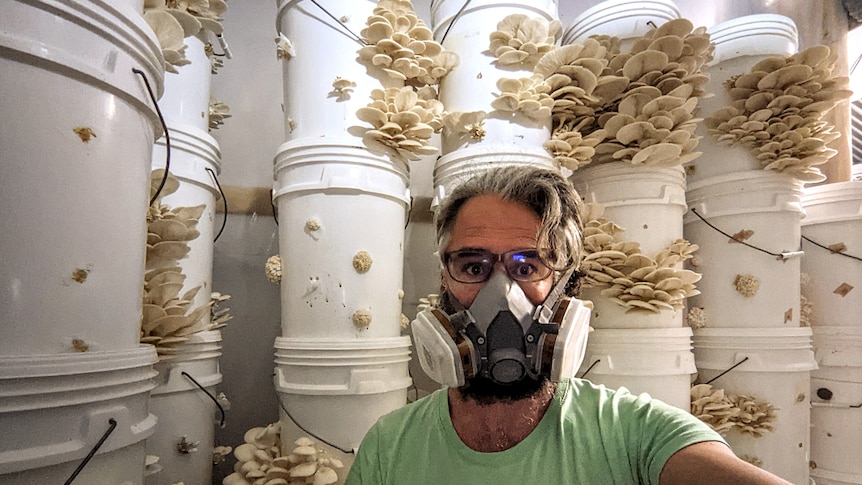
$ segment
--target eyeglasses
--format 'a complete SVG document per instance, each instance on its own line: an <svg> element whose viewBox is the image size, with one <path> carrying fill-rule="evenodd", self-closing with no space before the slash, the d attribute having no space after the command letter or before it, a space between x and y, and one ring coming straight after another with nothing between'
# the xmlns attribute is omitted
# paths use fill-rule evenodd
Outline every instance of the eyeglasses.
<svg viewBox="0 0 862 485"><path fill-rule="evenodd" d="M482 249L464 249L455 251L444 253L444 262L450 276L457 282L471 284L484 282L490 279L496 262L501 261L507 273L513 280L524 282L532 282L544 279L551 275L552 270L542 262L537 249L525 249L515 250L500 254L496 254Z"/></svg>

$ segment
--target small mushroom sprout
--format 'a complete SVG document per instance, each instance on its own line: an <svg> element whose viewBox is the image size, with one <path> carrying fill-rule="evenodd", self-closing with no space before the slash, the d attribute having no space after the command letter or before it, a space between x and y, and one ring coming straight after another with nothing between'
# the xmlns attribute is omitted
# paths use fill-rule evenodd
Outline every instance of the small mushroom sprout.
<svg viewBox="0 0 862 485"><path fill-rule="evenodd" d="M737 274L734 279L733 284L734 287L738 293L745 297L751 297L755 296L759 289L760 285L760 281L756 276L749 274Z"/></svg>
<svg viewBox="0 0 862 485"><path fill-rule="evenodd" d="M279 33L279 37L274 38L276 45L276 55L278 60L289 60L293 58L296 54L292 43L289 38L284 35L283 33Z"/></svg>
<svg viewBox="0 0 862 485"><path fill-rule="evenodd" d="M280 283L282 276L282 263L280 255L274 255L269 257L266 261L265 266L265 273L268 280L273 283Z"/></svg>
<svg viewBox="0 0 862 485"><path fill-rule="evenodd" d="M332 83L333 90L327 96L336 98L336 101L341 102L350 99L352 91L356 86L356 83L347 79L337 76Z"/></svg>
<svg viewBox="0 0 862 485"><path fill-rule="evenodd" d="M212 98L211 98L209 103L208 114L208 124L209 130L217 129L223 124L225 119L231 117L229 106L224 103Z"/></svg>
<svg viewBox="0 0 862 485"><path fill-rule="evenodd" d="M352 262L353 267L356 271L356 272L361 274L369 271L372 265L373 261L369 253L365 251L358 251L354 256Z"/></svg>

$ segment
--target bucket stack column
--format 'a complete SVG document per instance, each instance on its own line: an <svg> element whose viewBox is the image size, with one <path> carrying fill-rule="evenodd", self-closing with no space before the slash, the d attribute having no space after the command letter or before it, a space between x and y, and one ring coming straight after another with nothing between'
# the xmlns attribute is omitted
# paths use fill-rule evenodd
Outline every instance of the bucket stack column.
<svg viewBox="0 0 862 485"><path fill-rule="evenodd" d="M409 161L438 152L428 141L439 128L442 108L430 83L449 69L439 67L440 48L407 2L354 1L322 5L306 0L280 1L276 23L279 32L278 51L284 67L285 141L275 157L273 196L278 215L281 274L282 336L275 341L275 387L281 402L281 444L284 455L309 438L348 464L365 433L379 417L405 404L409 385L410 338L401 336L404 317L401 312L405 222L410 204Z"/></svg>
<svg viewBox="0 0 862 485"><path fill-rule="evenodd" d="M820 367L811 373L811 475L819 485L839 485L847 483L862 483L862 468L852 452L862 440L862 335L862 299L858 296L862 285L862 181L858 180L806 187L802 203L807 214L801 223L805 257L802 262L802 282L803 308L811 326L815 357Z"/></svg>
<svg viewBox="0 0 862 485"><path fill-rule="evenodd" d="M221 327L226 317L213 318L212 278L216 209L220 197L217 180L221 165L219 145L209 132L218 126L210 116L210 89L212 76L222 64L221 57L229 57L229 52L215 52L227 45L213 46L215 39L223 34L220 19L227 7L221 0L210 0L190 11L181 5L153 7L145 9L145 17L156 31L171 24L183 38L180 58L172 57L165 76L165 92L159 103L168 131L154 146L151 165L152 202L148 216L148 246L141 341L155 345L159 356L157 386L152 393L151 410L159 419L155 432L147 441L149 465L146 485L167 485L179 482L206 483L211 482L216 423L224 421L224 403L215 404L216 387L222 380L218 360L221 353Z"/></svg>
<svg viewBox="0 0 862 485"><path fill-rule="evenodd" d="M690 379L695 371L690 329L683 324L685 299L696 293L697 273L682 268L697 248L683 239L683 215L686 209L683 163L696 157L695 110L703 93L701 67L708 61L711 50L705 33L680 16L678 7L671 1L620 1L605 1L579 14L566 27L562 49L599 59L602 67L588 76L581 70L592 65L592 60L558 62L557 72L571 78L569 93L556 100L552 147L559 162L573 171L569 177L585 202L585 283L582 295L594 304L591 321L593 328L579 376L613 388L625 387L634 393L647 393L679 408L688 409ZM577 156L579 145L593 147L590 156Z"/></svg>
<svg viewBox="0 0 862 485"><path fill-rule="evenodd" d="M709 28L715 44L714 59L707 70L715 97L705 104L698 133L704 137L703 156L687 165L689 211L685 218L685 237L700 246L699 255L690 266L703 274L700 295L691 299L690 323L694 328L694 346L699 384L692 389L692 412L699 414L707 402L721 403L728 411L705 419L724 435L737 455L793 483L809 483L810 374L817 366L811 348L811 329L801 326L800 286L802 199L805 184L826 179L815 166L826 162L835 152L824 146L838 135L820 117L845 96L842 80L833 76L836 57L824 46L816 46L797 52L796 26L791 19L777 15L750 15L725 22Z"/></svg>
<svg viewBox="0 0 862 485"><path fill-rule="evenodd" d="M62 483L70 479L91 484L143 483L146 438L152 433L157 419L147 410L156 357L153 347L139 344L150 164L153 142L162 130L152 101L163 91L162 57L157 39L141 15L139 2L66 1L7 2L0 24L0 82L3 86L0 110L16 119L0 128L0 201L7 210L0 224L0 423L5 437L0 448L0 482L5 484Z"/></svg>

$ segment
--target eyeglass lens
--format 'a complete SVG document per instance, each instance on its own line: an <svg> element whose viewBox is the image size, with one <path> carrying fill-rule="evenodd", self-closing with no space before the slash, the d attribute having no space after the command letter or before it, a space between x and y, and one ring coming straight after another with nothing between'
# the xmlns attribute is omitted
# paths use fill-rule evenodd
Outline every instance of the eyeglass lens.
<svg viewBox="0 0 862 485"><path fill-rule="evenodd" d="M447 254L447 269L452 278L459 282L466 283L479 283L488 280L493 272L494 264L501 259L507 273L515 281L537 281L547 277L552 272L540 259L537 250L515 250L500 255L482 250L465 249Z"/></svg>

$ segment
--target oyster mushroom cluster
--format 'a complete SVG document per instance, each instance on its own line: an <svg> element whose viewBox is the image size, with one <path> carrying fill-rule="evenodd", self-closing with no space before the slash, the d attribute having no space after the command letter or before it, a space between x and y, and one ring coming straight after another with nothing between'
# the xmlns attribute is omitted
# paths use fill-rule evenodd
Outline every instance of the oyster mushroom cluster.
<svg viewBox="0 0 862 485"><path fill-rule="evenodd" d="M440 44L433 40L433 33L417 15L410 0L379 0L377 5L366 21L366 27L359 33L367 44L359 50L359 58L365 63L379 67L389 76L413 86L421 86L437 84L458 62L458 56L453 52L445 50Z"/></svg>
<svg viewBox="0 0 862 485"><path fill-rule="evenodd" d="M221 16L227 9L227 5L224 0L144 0L144 18L156 34L163 52L165 63L165 71L177 73L176 67L191 63L185 56L185 51L187 47L183 42L183 38L198 34L203 29L220 36L223 32L223 27L221 23ZM211 51L206 54L211 55Z"/></svg>
<svg viewBox="0 0 862 485"><path fill-rule="evenodd" d="M549 21L543 18L530 18L522 14L513 14L506 17L498 23L496 31L490 34L490 52L496 59L496 65L506 67L532 69L540 58L555 47L556 40L560 32L561 24L559 20Z"/></svg>
<svg viewBox="0 0 862 485"><path fill-rule="evenodd" d="M437 148L429 144L430 138L442 129L443 104L436 99L436 92L431 86L415 90L409 86L399 88L374 89L371 94L372 102L367 106L359 109L356 114L358 119L371 124L373 128L366 130L363 135L363 142L370 150L385 153L402 160L417 160L424 155L432 155L437 153Z"/></svg>
<svg viewBox="0 0 862 485"><path fill-rule="evenodd" d="M535 121L540 121L550 118L553 105L553 101L549 95L549 86L536 76L522 78L500 78L495 85L500 91L492 102L491 107L499 111L520 113Z"/></svg>
<svg viewBox="0 0 862 485"><path fill-rule="evenodd" d="M448 135L455 137L466 137L472 140L478 141L482 141L486 135L484 121L487 115L484 111L462 112L447 112L442 118L443 127Z"/></svg>
<svg viewBox="0 0 862 485"><path fill-rule="evenodd" d="M234 472L223 479L223 485L327 485L335 483L338 479L336 469L344 467L338 458L327 455L323 450L316 447L314 441L306 437L301 437L294 442L295 448L286 456L281 456L280 437L280 426L276 423L263 427L252 428L245 433L244 439L245 443L234 449L234 455L238 460L234 468Z"/></svg>
<svg viewBox="0 0 862 485"><path fill-rule="evenodd" d="M230 308L220 306L232 297L218 292L211 292L211 304L210 308L211 324L207 330L215 330L226 326L227 322L233 318L229 313Z"/></svg>
<svg viewBox="0 0 862 485"><path fill-rule="evenodd" d="M211 328L211 320L203 318L209 315L211 303L192 309L192 302L201 286L190 289L180 295L186 276L178 262L187 256L190 250L189 243L201 234L195 228L206 206L171 208L161 203L162 198L176 191L180 185L177 179L169 175L158 197L148 209L147 217L148 227L141 330L141 342L155 345L160 357L168 358L174 344L179 344L188 340L188 335ZM165 171L161 169L153 172L151 176L151 197L154 193Z"/></svg>
<svg viewBox="0 0 862 485"><path fill-rule="evenodd" d="M276 255L271 256L266 260L265 267L265 274L268 280L273 283L280 283L282 276L282 261L280 255L276 254Z"/></svg>
<svg viewBox="0 0 862 485"><path fill-rule="evenodd" d="M225 119L231 117L229 106L211 97L208 108L208 128L210 131L218 128L223 124Z"/></svg>
<svg viewBox="0 0 862 485"><path fill-rule="evenodd" d="M849 78L836 76L838 56L825 45L811 47L790 56L776 56L765 59L753 66L750 72L732 77L725 82L725 87L733 100L731 105L717 110L706 118L708 132L719 141L747 148L758 161L762 169L785 173L805 182L820 182L826 178L817 167L832 158L838 151L825 146L840 136L833 125L823 120L823 115L840 102L853 94L848 88Z"/></svg>
<svg viewBox="0 0 862 485"><path fill-rule="evenodd" d="M663 310L675 311L684 308L684 299L701 293L695 288L695 283L700 280L701 274L685 269L676 269L679 264L687 260L699 247L679 238L653 258L643 254L637 241L622 241L616 236L624 230L603 216L603 207L599 204L585 204L588 209L584 231L586 255L581 267L585 274L585 287L602 288L601 295L626 308L626 312L657 313Z"/></svg>
<svg viewBox="0 0 862 485"><path fill-rule="evenodd" d="M773 430L773 422L776 416L774 406L766 402L760 401L754 397L727 393L722 389L714 389L708 384L698 384L691 387L691 414L700 419L721 435L726 436L731 430L757 437L761 437L766 433Z"/></svg>
<svg viewBox="0 0 862 485"><path fill-rule="evenodd" d="M545 146L560 164L574 170L587 164L620 161L634 165L673 166L685 164L701 154L695 150L699 139L693 134L699 120L693 116L700 97L704 96L703 86L709 79L701 70L712 58L712 46L705 28L695 28L688 19L674 19L648 32L636 40L629 52L619 53L619 40L605 35L587 39L583 43L560 47L540 59L533 74L541 77L550 88L549 95L554 100L553 115L553 136ZM588 160L584 154L592 150L595 156ZM566 135L576 130L580 136Z"/></svg>

